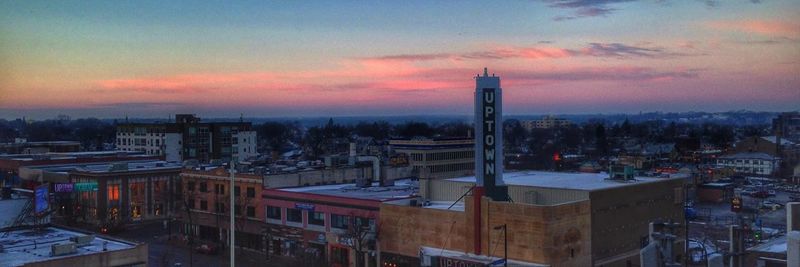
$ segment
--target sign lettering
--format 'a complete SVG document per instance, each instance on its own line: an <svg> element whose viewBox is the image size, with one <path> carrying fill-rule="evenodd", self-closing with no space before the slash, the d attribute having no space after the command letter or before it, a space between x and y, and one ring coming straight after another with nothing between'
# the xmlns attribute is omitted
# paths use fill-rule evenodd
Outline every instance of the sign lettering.
<svg viewBox="0 0 800 267"><path fill-rule="evenodd" d="M494 184L495 182L496 167L495 146L496 136L495 125L497 122L495 121L496 113L495 105L496 93L494 88L484 88L482 100L483 108L483 131L484 135L483 142L484 158L483 156L484 174L484 184Z"/></svg>

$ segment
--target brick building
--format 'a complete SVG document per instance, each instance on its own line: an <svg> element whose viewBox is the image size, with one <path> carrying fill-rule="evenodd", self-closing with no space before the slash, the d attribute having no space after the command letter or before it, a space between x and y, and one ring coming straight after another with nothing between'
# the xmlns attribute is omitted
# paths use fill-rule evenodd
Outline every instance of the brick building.
<svg viewBox="0 0 800 267"><path fill-rule="evenodd" d="M265 252L261 233L264 220L265 211L261 199L263 187L262 176L253 174L239 173L235 174L234 189L230 188L230 172L221 166L210 169L186 169L180 174L183 188L183 200L180 217L182 225L182 232L195 240L199 239L202 242L216 243L227 247L230 227L230 211L232 207L235 213L235 245L240 248L254 251ZM234 207L230 206L230 196L233 192L235 199Z"/></svg>

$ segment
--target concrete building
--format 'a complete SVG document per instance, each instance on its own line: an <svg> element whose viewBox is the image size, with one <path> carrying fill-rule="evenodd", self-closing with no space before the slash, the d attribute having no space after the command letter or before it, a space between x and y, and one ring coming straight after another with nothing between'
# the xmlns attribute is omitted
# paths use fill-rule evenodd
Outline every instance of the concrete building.
<svg viewBox="0 0 800 267"><path fill-rule="evenodd" d="M164 155L167 161L180 161L193 159L203 162L214 160L230 161L232 159L240 161L257 155L256 147L256 132L252 130L251 122L201 122L199 118L189 114L177 114L174 123L121 123L117 125L116 142L117 148L124 151L142 151L149 155Z"/></svg>
<svg viewBox="0 0 800 267"><path fill-rule="evenodd" d="M148 244L141 244L105 236L96 236L95 234L67 228L51 226L40 228L30 227L4 231L0 232L0 266L48 267L77 266L96 267L119 266L144 267L148 265Z"/></svg>
<svg viewBox="0 0 800 267"><path fill-rule="evenodd" d="M781 159L765 153L753 152L755 153L740 153L722 156L717 159L716 167L729 167L734 168L735 171L740 174L760 176L772 176L778 169Z"/></svg>
<svg viewBox="0 0 800 267"><path fill-rule="evenodd" d="M235 174L234 189L230 188L230 172L221 166L210 169L186 169L180 174L183 187L183 201L180 218L182 225L182 232L196 240L220 244L225 247L229 244L230 218L230 209L234 209L235 217L235 245L240 248L252 251L265 252L264 242L262 238L262 232L265 210L261 198L263 187L262 175L239 173ZM234 207L230 206L230 196L232 192L235 198Z"/></svg>
<svg viewBox="0 0 800 267"><path fill-rule="evenodd" d="M549 129L567 127L573 124L572 122L566 119L560 118L550 115L538 120L526 120L520 121L521 126L529 131L536 129Z"/></svg>
<svg viewBox="0 0 800 267"><path fill-rule="evenodd" d="M397 139L388 141L392 150L397 153L407 155L408 160L414 174L421 179L435 179L459 177L466 175L471 175L474 171L475 154L474 145L475 143L473 138L453 138L449 139Z"/></svg>
<svg viewBox="0 0 800 267"><path fill-rule="evenodd" d="M503 257L502 231L494 228L505 224L509 233L509 258L523 264L553 266L622 266L639 262L639 250L649 235L648 222L671 221L683 224L683 188L686 178L661 178L635 177L625 180L611 180L605 173L560 173L527 171L503 174L512 202L494 201L486 197L475 200L471 194L477 180L473 176L432 181L427 191L421 183L420 192L428 192L419 203L431 203L417 206L402 202L386 202L381 207L381 247L383 264L395 266L416 266L427 261L466 263L477 262L484 264ZM457 258L425 254L421 259L418 251L424 247L455 252ZM480 217L474 215L476 206L480 206ZM683 246L683 240L680 236L676 246Z"/></svg>
<svg viewBox="0 0 800 267"><path fill-rule="evenodd" d="M74 141L54 141L28 142L26 139L19 139L12 143L0 143L0 154L38 154L54 152L56 153L79 152L81 146L80 142Z"/></svg>
<svg viewBox="0 0 800 267"><path fill-rule="evenodd" d="M407 200L413 197L417 191L417 185L409 180L401 180L390 186L381 186L376 182L367 187L359 187L354 184L325 185L275 189L265 189L263 196L266 207L266 220L270 254L317 259L311 266L377 266L380 249L378 228L381 223L379 215L381 204L388 201ZM356 261L362 261L364 265L357 265Z"/></svg>

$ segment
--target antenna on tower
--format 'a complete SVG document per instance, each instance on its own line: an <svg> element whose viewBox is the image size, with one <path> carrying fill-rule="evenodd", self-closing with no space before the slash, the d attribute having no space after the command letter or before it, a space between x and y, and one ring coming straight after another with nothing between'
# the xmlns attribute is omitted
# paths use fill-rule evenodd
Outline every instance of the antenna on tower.
<svg viewBox="0 0 800 267"><path fill-rule="evenodd" d="M488 77L488 68L485 67L484 70L484 77Z"/></svg>

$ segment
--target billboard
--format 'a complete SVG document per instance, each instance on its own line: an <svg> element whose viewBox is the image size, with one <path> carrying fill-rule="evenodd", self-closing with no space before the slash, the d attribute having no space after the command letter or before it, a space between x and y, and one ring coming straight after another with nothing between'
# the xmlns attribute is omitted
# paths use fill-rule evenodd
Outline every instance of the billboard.
<svg viewBox="0 0 800 267"><path fill-rule="evenodd" d="M49 195L49 184L45 184L39 186L35 188L34 193L34 210L37 215L43 213L49 209L49 201L48 203Z"/></svg>

